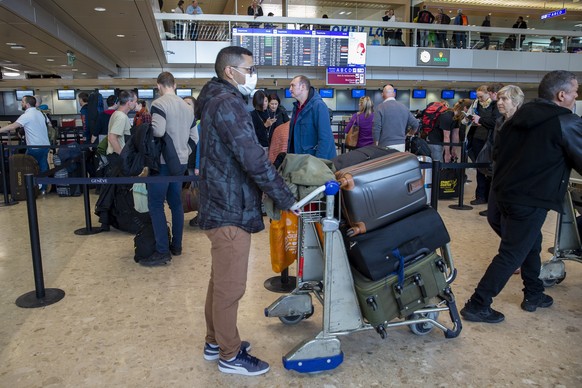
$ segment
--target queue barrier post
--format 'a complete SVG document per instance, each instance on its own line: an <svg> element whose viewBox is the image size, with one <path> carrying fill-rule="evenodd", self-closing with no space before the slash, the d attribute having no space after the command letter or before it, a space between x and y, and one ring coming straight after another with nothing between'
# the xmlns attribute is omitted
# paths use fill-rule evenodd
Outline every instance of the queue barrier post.
<svg viewBox="0 0 582 388"><path fill-rule="evenodd" d="M471 206L463 204L464 198L465 176L465 169L464 167L458 170L458 181L460 185L459 196L459 200L458 204L454 205L449 205L449 208L456 210L471 210L474 208ZM463 141L461 148L461 163L466 163L467 161L466 143Z"/></svg>
<svg viewBox="0 0 582 388"><path fill-rule="evenodd" d="M34 308L47 306L55 303L64 298L65 294L63 290L55 288L45 288L44 284L42 263L36 202L34 189L36 184L33 174L26 174L25 177L27 205L28 219L31 247L33 267L35 286L35 290L24 294L16 299L15 303L18 307L25 308Z"/></svg>
<svg viewBox="0 0 582 388"><path fill-rule="evenodd" d="M431 196L431 207L436 210L438 210L439 191L440 185L440 180L441 162L436 160L432 162L432 173Z"/></svg>
<svg viewBox="0 0 582 388"><path fill-rule="evenodd" d="M18 204L19 202L12 199L11 195L9 194L8 185L7 172L4 157L5 150L4 149L4 145L0 140L0 170L2 174L3 191L4 197L4 202L0 203L0 207L10 206Z"/></svg>
<svg viewBox="0 0 582 388"><path fill-rule="evenodd" d="M90 206L89 189L86 183L82 184L84 203L85 221L86 225L85 228L78 229L74 231L74 234L83 236L87 235L91 235L99 233L103 231L101 228L92 228L91 219ZM83 150L81 163L82 167L82 176L85 177L87 176L86 165L86 152L87 151Z"/></svg>
<svg viewBox="0 0 582 388"><path fill-rule="evenodd" d="M281 273L281 275L269 278L264 282L264 287L268 290L272 292L283 293L288 293L295 289L296 285L296 277L292 276L289 276L289 271L286 267Z"/></svg>

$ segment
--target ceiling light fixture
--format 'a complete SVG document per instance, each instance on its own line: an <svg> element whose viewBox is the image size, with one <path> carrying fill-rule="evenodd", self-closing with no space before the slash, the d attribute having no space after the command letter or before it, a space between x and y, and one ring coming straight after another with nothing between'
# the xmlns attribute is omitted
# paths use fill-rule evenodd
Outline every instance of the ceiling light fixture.
<svg viewBox="0 0 582 388"><path fill-rule="evenodd" d="M105 12L106 10L106 8L102 7L95 7L94 10L98 12Z"/></svg>
<svg viewBox="0 0 582 388"><path fill-rule="evenodd" d="M12 77L16 77L20 76L20 73L16 72L3 72L4 77L5 76Z"/></svg>
<svg viewBox="0 0 582 388"><path fill-rule="evenodd" d="M74 68L70 70L74 72L78 71L78 69Z"/></svg>
<svg viewBox="0 0 582 388"><path fill-rule="evenodd" d="M88 75L87 74L86 72L84 72L80 74L84 75Z"/></svg>
<svg viewBox="0 0 582 388"><path fill-rule="evenodd" d="M18 71L20 70L16 69L10 67L6 67L5 65L4 69L14 72L20 72Z"/></svg>
<svg viewBox="0 0 582 388"><path fill-rule="evenodd" d="M46 61L50 62L54 62L55 60L51 58L47 58Z"/></svg>
<svg viewBox="0 0 582 388"><path fill-rule="evenodd" d="M11 45L10 48L16 50L20 50L25 49L25 46L23 45L18 44L16 45Z"/></svg>
<svg viewBox="0 0 582 388"><path fill-rule="evenodd" d="M35 51L30 51L29 54L32 55L36 55L39 53Z"/></svg>
<svg viewBox="0 0 582 388"><path fill-rule="evenodd" d="M17 43L9 42L7 42L6 45L11 46L17 45Z"/></svg>
<svg viewBox="0 0 582 388"><path fill-rule="evenodd" d="M117 34L116 36L120 38L124 38L126 36L123 34Z"/></svg>

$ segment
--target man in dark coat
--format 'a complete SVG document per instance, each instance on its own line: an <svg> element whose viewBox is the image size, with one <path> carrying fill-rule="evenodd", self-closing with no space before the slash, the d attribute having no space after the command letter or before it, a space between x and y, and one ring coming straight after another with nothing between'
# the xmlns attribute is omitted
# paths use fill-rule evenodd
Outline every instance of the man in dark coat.
<svg viewBox="0 0 582 388"><path fill-rule="evenodd" d="M524 298L521 304L523 310L533 313L538 307L547 308L553 304L553 299L544 293L543 282L539 279L541 264L540 256L542 239L541 229L546 218L548 210L562 211L562 202L567 189L571 168L582 174L582 119L573 113L578 87L575 74L567 71L552 71L544 76L538 88L539 98L522 106L505 124L495 141L493 156L495 166L492 188L496 198L498 207L505 221L498 253L493 259L461 313L465 320L476 322L497 323L504 320L504 314L491 308L493 298L499 294L517 268L521 267L521 275L524 286Z"/></svg>

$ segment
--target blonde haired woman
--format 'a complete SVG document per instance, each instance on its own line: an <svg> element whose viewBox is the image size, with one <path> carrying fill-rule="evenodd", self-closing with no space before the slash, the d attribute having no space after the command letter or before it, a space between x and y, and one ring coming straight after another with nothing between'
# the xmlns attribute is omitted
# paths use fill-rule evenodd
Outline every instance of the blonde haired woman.
<svg viewBox="0 0 582 388"><path fill-rule="evenodd" d="M359 135L357 144L355 148L358 148L374 144L372 132L374 118L373 107L373 103L368 95L360 98L359 103L359 111L353 115L346 126L345 133L348 133L352 128L354 124L359 126Z"/></svg>

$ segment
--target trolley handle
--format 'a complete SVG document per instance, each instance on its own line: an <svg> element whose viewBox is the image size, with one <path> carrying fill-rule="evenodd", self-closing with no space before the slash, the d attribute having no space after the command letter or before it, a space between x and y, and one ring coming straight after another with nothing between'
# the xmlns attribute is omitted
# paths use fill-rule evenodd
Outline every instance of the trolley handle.
<svg viewBox="0 0 582 388"><path fill-rule="evenodd" d="M334 195L338 192L340 187L338 182L334 181L329 181L323 185L318 187L313 191L307 195L302 199L291 206L289 210L296 214L299 214L304 206L315 199L319 195L324 192L327 195Z"/></svg>

